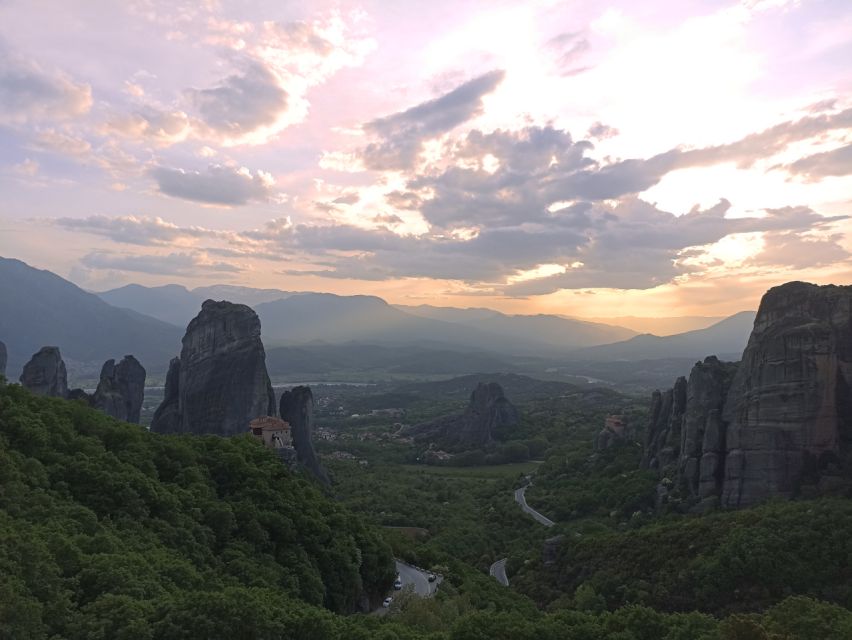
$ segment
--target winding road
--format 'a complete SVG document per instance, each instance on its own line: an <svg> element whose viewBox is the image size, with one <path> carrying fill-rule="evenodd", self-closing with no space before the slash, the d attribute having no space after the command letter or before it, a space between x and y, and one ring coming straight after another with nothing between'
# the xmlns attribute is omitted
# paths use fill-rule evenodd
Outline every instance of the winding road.
<svg viewBox="0 0 852 640"><path fill-rule="evenodd" d="M550 527L556 524L551 520L528 505L525 498L525 492L529 484L515 490L514 495L515 501L521 506L522 510L530 515L540 523L545 526Z"/></svg>
<svg viewBox="0 0 852 640"><path fill-rule="evenodd" d="M428 573L420 570L412 566L396 560L396 569L402 581L403 588L410 584L414 586L415 593L422 597L429 597L434 595L441 580L441 577L430 583L428 580Z"/></svg>
<svg viewBox="0 0 852 640"><path fill-rule="evenodd" d="M494 577L501 585L509 587L509 582L506 573L506 566L507 558L503 558L495 562L490 566L489 572L492 577Z"/></svg>
<svg viewBox="0 0 852 640"><path fill-rule="evenodd" d="M530 515L541 524L548 527L554 526L554 522L528 505L525 496L525 492L527 488L532 483L531 482L514 491L514 499L520 505L522 510ZM509 582L506 573L506 566L507 558L503 558L493 563L489 569L489 574L497 580L502 586L509 586Z"/></svg>

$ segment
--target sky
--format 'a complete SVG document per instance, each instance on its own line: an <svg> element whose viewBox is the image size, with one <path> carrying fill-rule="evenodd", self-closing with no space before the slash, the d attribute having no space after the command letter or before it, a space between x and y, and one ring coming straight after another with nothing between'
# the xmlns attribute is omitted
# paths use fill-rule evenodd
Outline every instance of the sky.
<svg viewBox="0 0 852 640"><path fill-rule="evenodd" d="M337 2L97 0L0 0L0 253L59 274L92 291L132 283L202 285L221 283L288 290L380 295L392 303L489 307L512 313L556 313L582 317L723 315L755 307L766 288L791 280L846 284L852 280L852 3L845 0L466 1L462 0Z"/></svg>

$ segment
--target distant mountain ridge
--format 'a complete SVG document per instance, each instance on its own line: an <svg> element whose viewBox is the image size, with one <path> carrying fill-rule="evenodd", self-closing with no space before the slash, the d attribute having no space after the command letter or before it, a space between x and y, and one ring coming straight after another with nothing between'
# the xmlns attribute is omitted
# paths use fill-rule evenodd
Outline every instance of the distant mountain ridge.
<svg viewBox="0 0 852 640"><path fill-rule="evenodd" d="M328 293L299 292L218 285L190 290L180 285L153 287L129 285L98 294L106 301L113 305L138 311L184 328L206 298L223 299L252 306L261 318L265 344L270 347L302 344L318 341L341 344L352 342L392 345L429 345L440 349L459 348L500 352L548 354L554 349L565 351L580 347L609 343L631 337L636 332L624 328L550 315L507 315L491 309L462 309L443 307L390 305L380 297L365 295L342 296Z"/></svg>
<svg viewBox="0 0 852 640"><path fill-rule="evenodd" d="M0 257L0 337L8 348L7 377L16 381L24 363L43 346L59 346L71 370L76 363L91 363L95 377L104 361L133 353L148 370L165 369L181 337L181 331L170 324L131 310L117 308L51 272L34 268L18 260Z"/></svg>
<svg viewBox="0 0 852 640"><path fill-rule="evenodd" d="M743 351L754 323L756 311L742 311L706 328L663 337L647 334L639 335L621 342L575 350L571 355L577 359L594 361L639 360L650 360L666 358L690 358L698 360L709 354L717 355L721 358L738 360Z"/></svg>

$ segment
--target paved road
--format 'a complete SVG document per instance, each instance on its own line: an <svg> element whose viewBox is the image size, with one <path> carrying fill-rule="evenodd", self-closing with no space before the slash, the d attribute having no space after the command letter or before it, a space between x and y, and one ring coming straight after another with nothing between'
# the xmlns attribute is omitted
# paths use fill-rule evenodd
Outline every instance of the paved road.
<svg viewBox="0 0 852 640"><path fill-rule="evenodd" d="M428 580L428 573L396 560L396 569L402 581L403 589L410 584L414 586L415 593L422 597L429 597L433 595L437 589L440 578L431 584Z"/></svg>
<svg viewBox="0 0 852 640"><path fill-rule="evenodd" d="M525 492L528 485L515 490L514 495L515 501L521 506L522 510L530 515L540 523L545 526L550 527L554 525L554 522L528 505L525 498Z"/></svg>
<svg viewBox="0 0 852 640"><path fill-rule="evenodd" d="M506 573L506 566L507 558L503 558L495 562L490 566L489 572L492 577L494 577L501 585L509 587L509 582Z"/></svg>

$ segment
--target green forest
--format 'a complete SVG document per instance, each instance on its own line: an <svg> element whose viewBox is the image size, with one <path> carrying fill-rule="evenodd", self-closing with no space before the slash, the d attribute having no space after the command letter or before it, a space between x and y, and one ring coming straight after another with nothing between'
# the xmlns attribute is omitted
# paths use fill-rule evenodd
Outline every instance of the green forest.
<svg viewBox="0 0 852 640"><path fill-rule="evenodd" d="M343 639L793 640L852 638L852 503L841 499L769 503L749 510L695 516L672 513L655 516L649 499L654 482L636 467L639 453L633 444L594 453L589 443L601 415L599 407L575 408L531 398L518 439L545 441L544 461L469 467L411 465L393 443L353 441L352 450L370 460L366 466L345 460L327 461L335 484L326 493L248 437L163 436L112 419L77 402L36 397L15 384L0 387L0 638L16 639ZM444 580L434 598L422 599L402 591L384 617L368 614L389 591L395 576L394 556L440 572ZM553 529L542 527L519 511L511 493L531 474L536 479L528 494L531 503L558 521ZM490 562L508 556L511 588L502 587L486 573ZM546 537L563 535L556 557L545 566L541 551Z"/></svg>

